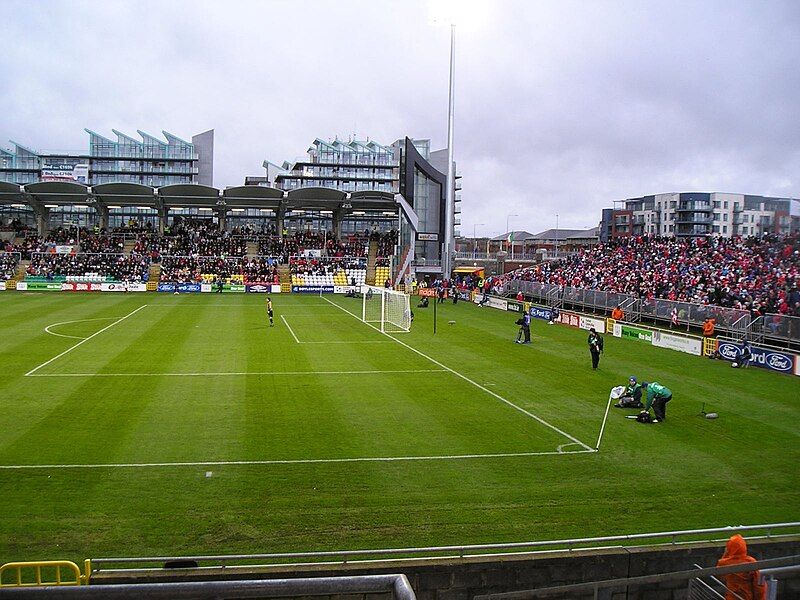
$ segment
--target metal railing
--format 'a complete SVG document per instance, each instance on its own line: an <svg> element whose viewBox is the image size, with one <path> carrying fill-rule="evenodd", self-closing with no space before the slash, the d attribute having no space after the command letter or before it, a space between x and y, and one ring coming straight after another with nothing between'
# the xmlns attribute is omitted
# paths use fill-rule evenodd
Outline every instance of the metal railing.
<svg viewBox="0 0 800 600"><path fill-rule="evenodd" d="M256 554L140 557L98 558L91 559L93 577L96 573L130 573L131 569L112 568L124 565L137 565L136 572L151 572L155 569L161 570L163 564L175 561L191 561L227 569L247 562L248 566L269 567L290 564L297 567L317 564L342 565L367 561L373 563L378 560L417 557L428 559L442 559L472 557L507 552L526 553L561 552L567 554L583 549L618 548L622 546L635 546L645 541L650 545L677 545L690 542L724 542L734 533L754 533L747 539L779 539L788 535L795 536L800 535L800 521L784 523L685 530L544 541L531 541L489 544L333 551L316 551ZM157 566L143 567L148 564Z"/></svg>
<svg viewBox="0 0 800 600"><path fill-rule="evenodd" d="M557 586L474 596L475 600L532 600L537 598L550 597L573 598L588 594L594 594L595 599L612 598L612 592L637 586L664 584L675 582L689 582L694 579L736 573L750 572L766 567L774 567L795 564L800 556L789 556L723 567L701 568L657 574Z"/></svg>
<svg viewBox="0 0 800 600"><path fill-rule="evenodd" d="M173 583L145 583L38 588L34 587L3 588L3 596L10 598L50 598L62 600L89 598L99 598L117 600L173 600L177 598L189 600L206 600L250 598L282 598L320 596L391 594L394 600L415 600L416 596L407 578L401 574L384 575L364 575L358 576L260 580L183 582Z"/></svg>

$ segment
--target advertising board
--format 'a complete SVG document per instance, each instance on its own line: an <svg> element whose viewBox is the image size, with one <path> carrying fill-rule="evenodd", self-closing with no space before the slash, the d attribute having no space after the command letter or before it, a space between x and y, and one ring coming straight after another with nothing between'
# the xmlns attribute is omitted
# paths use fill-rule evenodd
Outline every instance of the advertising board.
<svg viewBox="0 0 800 600"><path fill-rule="evenodd" d="M683 352L699 356L702 354L702 340L698 338L680 336L653 330L651 342L653 346L661 347Z"/></svg>
<svg viewBox="0 0 800 600"><path fill-rule="evenodd" d="M508 302L505 300L493 297L490 297L484 304L484 306L487 306L501 310L506 311L508 310Z"/></svg>
<svg viewBox="0 0 800 600"><path fill-rule="evenodd" d="M530 316L533 318L550 321L552 317L552 310L548 308L538 307L540 306L531 305L529 312Z"/></svg>
<svg viewBox="0 0 800 600"><path fill-rule="evenodd" d="M157 287L157 291L160 292L175 292L176 290L176 284L172 283L159 283Z"/></svg>
<svg viewBox="0 0 800 600"><path fill-rule="evenodd" d="M101 283L61 283L61 291L70 291L74 292L87 291L101 291Z"/></svg>
<svg viewBox="0 0 800 600"><path fill-rule="evenodd" d="M343 294L347 293L351 291L357 291L357 288L354 286L334 286L333 293L336 294Z"/></svg>
<svg viewBox="0 0 800 600"><path fill-rule="evenodd" d="M420 241L434 241L434 242L439 240L439 233L430 233L418 232L417 235L417 240Z"/></svg>
<svg viewBox="0 0 800 600"><path fill-rule="evenodd" d="M562 311L559 316L558 321L562 324L568 325L574 327L580 327L580 316L574 313Z"/></svg>
<svg viewBox="0 0 800 600"><path fill-rule="evenodd" d="M20 280L17 284L16 289L19 291L26 291L27 289L27 282L21 281Z"/></svg>
<svg viewBox="0 0 800 600"><path fill-rule="evenodd" d="M19 282L16 289L32 291L34 290L41 291L61 291L61 283L53 282ZM22 284L22 288L20 284Z"/></svg>
<svg viewBox="0 0 800 600"><path fill-rule="evenodd" d="M786 374L797 374L797 369L798 357L795 355L775 350L753 346L751 346L751 351L752 355L749 365ZM725 341L719 343L718 351L720 356L727 360L732 361L739 356L742 345L731 342Z"/></svg>
<svg viewBox="0 0 800 600"><path fill-rule="evenodd" d="M266 293L270 292L270 286L267 284L256 283L254 284L247 284L245 287L245 291L248 293Z"/></svg>
<svg viewBox="0 0 800 600"><path fill-rule="evenodd" d="M523 305L517 301L514 301L511 300L507 301L507 311L514 312L523 312Z"/></svg>
<svg viewBox="0 0 800 600"><path fill-rule="evenodd" d="M333 293L335 287L331 286L292 286L292 293Z"/></svg>
<svg viewBox="0 0 800 600"><path fill-rule="evenodd" d="M201 285L198 283L178 283L174 288L180 293L197 293L201 292Z"/></svg>
<svg viewBox="0 0 800 600"><path fill-rule="evenodd" d="M5 291L6 289L6 282L4 281L0 281L0 291Z"/></svg>
<svg viewBox="0 0 800 600"><path fill-rule="evenodd" d="M581 329L589 330L590 328L594 328L596 332L600 334L604 334L606 330L605 328L606 324L605 320L586 316L580 316L579 325Z"/></svg>
<svg viewBox="0 0 800 600"><path fill-rule="evenodd" d="M421 297L437 297L438 288L425 288L421 287L417 289L417 294ZM445 291L445 297L447 297L447 293Z"/></svg>
<svg viewBox="0 0 800 600"><path fill-rule="evenodd" d="M614 325L615 332L618 326L621 331L619 337L652 343L652 331L626 325L620 325L618 323Z"/></svg>
<svg viewBox="0 0 800 600"><path fill-rule="evenodd" d="M75 251L75 247L71 245L56 245L52 247L53 253L58 254L73 254Z"/></svg>
<svg viewBox="0 0 800 600"><path fill-rule="evenodd" d="M208 283L201 283L201 293L209 293L213 291L213 287L212 284Z"/></svg>

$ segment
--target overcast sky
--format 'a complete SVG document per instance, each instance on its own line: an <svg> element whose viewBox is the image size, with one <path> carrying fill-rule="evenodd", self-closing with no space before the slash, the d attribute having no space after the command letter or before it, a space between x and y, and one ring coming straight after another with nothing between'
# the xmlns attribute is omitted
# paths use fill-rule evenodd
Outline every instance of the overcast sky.
<svg viewBox="0 0 800 600"><path fill-rule="evenodd" d="M671 191L726 191L800 198L800 1L768 1L497 1L457 2L463 13L456 40L455 158L463 178L462 233L492 235L504 232L509 214L510 228L536 232L556 225L578 228L596 226L602 208L621 198ZM389 143L403 136L431 139L433 149L446 147L449 28L432 23L430 1L375 0L219 2L2 0L0 66L0 146L10 139L40 150L88 151L86 127L113 138L111 127L135 136L137 128L158 135L163 128L184 139L211 128L215 130L215 186L240 185L246 175L262 175L261 162L300 158L314 138L355 137Z"/></svg>

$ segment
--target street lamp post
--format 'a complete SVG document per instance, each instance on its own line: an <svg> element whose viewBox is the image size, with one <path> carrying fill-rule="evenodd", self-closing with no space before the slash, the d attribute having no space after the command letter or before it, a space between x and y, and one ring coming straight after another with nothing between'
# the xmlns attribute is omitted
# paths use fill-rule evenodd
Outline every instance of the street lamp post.
<svg viewBox="0 0 800 600"><path fill-rule="evenodd" d="M455 57L455 23L451 23L450 65L449 76L448 138L447 153L448 166L445 217L445 255L442 262L444 279L451 276L453 246L455 177L453 161L453 138L454 116L454 79Z"/></svg>
<svg viewBox="0 0 800 600"><path fill-rule="evenodd" d="M556 214L556 224L555 243L555 247L556 259L558 256L558 251L559 233L559 229L558 220L559 216L557 212Z"/></svg>
<svg viewBox="0 0 800 600"><path fill-rule="evenodd" d="M513 237L509 229L509 223L511 217L518 217L518 214L508 214L507 217L506 233L507 237L507 245L509 241L511 245L511 257L513 260L514 248L513 241Z"/></svg>
<svg viewBox="0 0 800 600"><path fill-rule="evenodd" d="M485 226L485 224L481 223L479 224L473 224L473 257L475 257L477 252L477 247L476 228L478 226Z"/></svg>

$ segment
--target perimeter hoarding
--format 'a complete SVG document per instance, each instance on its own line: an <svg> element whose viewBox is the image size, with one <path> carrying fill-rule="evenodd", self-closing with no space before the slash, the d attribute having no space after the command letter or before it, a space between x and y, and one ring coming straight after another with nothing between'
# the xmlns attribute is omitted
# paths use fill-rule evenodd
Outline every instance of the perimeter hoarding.
<svg viewBox="0 0 800 600"><path fill-rule="evenodd" d="M798 374L798 362L800 362L800 358L796 355L776 350L754 346L750 346L752 355L749 365L769 370L787 374ZM740 355L742 345L731 342L721 341L718 348L719 355L726 360L732 361Z"/></svg>

